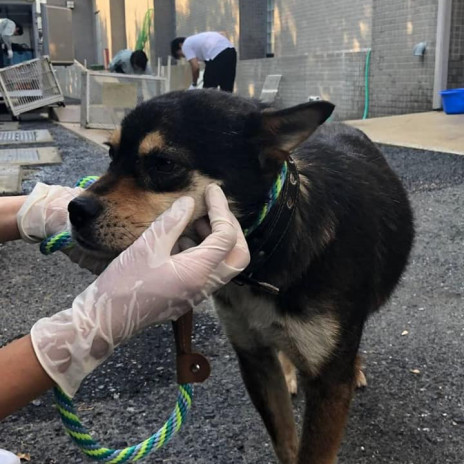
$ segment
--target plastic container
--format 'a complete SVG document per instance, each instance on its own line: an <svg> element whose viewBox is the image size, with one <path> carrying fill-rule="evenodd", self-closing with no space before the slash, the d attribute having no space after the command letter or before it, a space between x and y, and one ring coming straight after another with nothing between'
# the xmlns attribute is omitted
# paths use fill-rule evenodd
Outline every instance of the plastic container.
<svg viewBox="0 0 464 464"><path fill-rule="evenodd" d="M445 90L440 92L442 99L443 108L446 114L460 114L464 113L464 88L459 88L457 89Z"/></svg>

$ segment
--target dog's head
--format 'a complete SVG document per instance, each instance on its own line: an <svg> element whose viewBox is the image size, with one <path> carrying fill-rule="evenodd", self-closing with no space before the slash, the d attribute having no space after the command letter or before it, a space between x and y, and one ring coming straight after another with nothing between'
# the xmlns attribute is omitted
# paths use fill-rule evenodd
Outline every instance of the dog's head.
<svg viewBox="0 0 464 464"><path fill-rule="evenodd" d="M133 110L124 120L120 130L116 131L109 142L111 163L106 174L81 195L70 203L69 208L74 237L82 247L114 257L129 245L164 211L180 196L189 195L195 199L194 220L205 215L204 190L208 184L214 182L221 185L242 225L249 226L266 200L267 193L292 149L308 137L332 113L333 105L327 102L314 102L279 111L262 108L258 102L214 90L195 90L169 93L145 102Z"/></svg>

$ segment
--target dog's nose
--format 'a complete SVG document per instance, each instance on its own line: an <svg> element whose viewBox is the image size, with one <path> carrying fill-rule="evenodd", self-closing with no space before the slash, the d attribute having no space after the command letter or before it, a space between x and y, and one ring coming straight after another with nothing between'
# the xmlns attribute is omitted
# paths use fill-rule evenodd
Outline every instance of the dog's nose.
<svg viewBox="0 0 464 464"><path fill-rule="evenodd" d="M71 201L68 205L68 209L70 221L74 228L78 229L82 227L90 221L98 216L102 209L101 203L96 199L92 197L77 197Z"/></svg>

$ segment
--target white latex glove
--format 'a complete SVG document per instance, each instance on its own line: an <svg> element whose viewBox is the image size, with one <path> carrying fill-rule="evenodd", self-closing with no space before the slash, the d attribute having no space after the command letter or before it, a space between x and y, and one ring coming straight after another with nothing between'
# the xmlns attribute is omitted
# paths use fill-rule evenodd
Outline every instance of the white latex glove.
<svg viewBox="0 0 464 464"><path fill-rule="evenodd" d="M49 318L40 319L32 328L31 335L35 352L41 364L50 377L70 396L74 395L83 379L113 353L114 348L141 330L153 324L177 319L245 269L250 259L248 248L240 225L229 209L227 201L221 189L215 185L210 185L206 190L205 196L212 231L201 244L175 255L170 254L192 216L195 202L189 197L181 197L149 227L131 246L118 256L98 278L83 292L74 301L71 309L62 311Z"/></svg>
<svg viewBox="0 0 464 464"><path fill-rule="evenodd" d="M7 55L10 60L13 58L13 51L10 49L7 50Z"/></svg>
<svg viewBox="0 0 464 464"><path fill-rule="evenodd" d="M37 243L50 236L65 231L70 231L70 225L68 217L68 206L69 202L82 193L83 189L78 187L73 188L56 185L48 185L38 182L17 214L17 222L19 231L22 239L29 243ZM77 263L80 267L85 268L96 274L101 273L108 263L108 261L92 256L83 249L75 245L74 248L62 251L69 257L72 262Z"/></svg>
<svg viewBox="0 0 464 464"><path fill-rule="evenodd" d="M68 209L67 211L68 203L81 193L84 189L66 187L55 185L47 185L39 182L28 196L25 202L17 214L17 222L19 231L22 239L29 243L36 243L51 235L64 231L68 228Z"/></svg>
<svg viewBox="0 0 464 464"><path fill-rule="evenodd" d="M198 86L196 85L191 84L188 89L189 90L194 90L198 89Z"/></svg>

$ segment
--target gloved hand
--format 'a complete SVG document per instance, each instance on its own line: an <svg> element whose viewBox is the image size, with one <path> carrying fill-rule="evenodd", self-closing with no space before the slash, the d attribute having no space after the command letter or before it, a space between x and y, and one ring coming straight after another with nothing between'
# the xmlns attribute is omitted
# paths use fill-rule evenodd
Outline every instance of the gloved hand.
<svg viewBox="0 0 464 464"><path fill-rule="evenodd" d="M13 51L10 49L7 50L7 55L10 60L13 58Z"/></svg>
<svg viewBox="0 0 464 464"><path fill-rule="evenodd" d="M65 231L70 231L70 224L68 218L68 203L82 192L82 188L73 188L56 185L48 185L38 182L17 214L17 222L19 231L22 239L29 243L37 243L50 236ZM80 267L85 268L96 274L101 273L108 263L108 260L92 256L82 248L75 246L74 248L62 251L69 257L71 261L77 263Z"/></svg>
<svg viewBox="0 0 464 464"><path fill-rule="evenodd" d="M229 210L226 198L219 186L211 185L206 189L205 197L212 231L201 244L174 255L170 253L193 215L194 201L189 197L181 197L149 227L131 246L118 256L90 286L73 301L72 308L40 320L32 328L31 335L35 353L45 371L69 396L73 396L84 378L112 354L114 348L141 330L153 324L176 319L210 295L241 272L249 263L249 251L242 231L236 219Z"/></svg>
<svg viewBox="0 0 464 464"><path fill-rule="evenodd" d="M189 86L188 90L194 90L198 89L198 86L193 84L193 83Z"/></svg>

